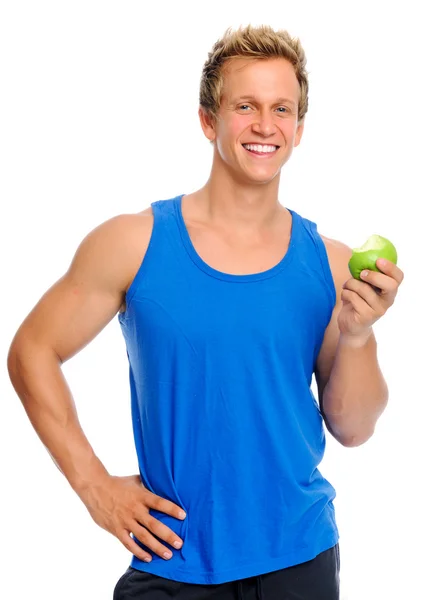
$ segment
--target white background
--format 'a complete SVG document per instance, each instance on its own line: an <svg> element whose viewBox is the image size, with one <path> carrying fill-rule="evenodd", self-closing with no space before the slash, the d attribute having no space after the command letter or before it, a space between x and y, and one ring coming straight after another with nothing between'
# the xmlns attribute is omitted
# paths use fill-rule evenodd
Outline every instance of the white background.
<svg viewBox="0 0 421 600"><path fill-rule="evenodd" d="M127 567L131 556L116 538L98 527L54 464L32 428L7 376L6 354L15 331L42 294L66 271L77 247L87 232L116 214L138 212L154 201L197 190L206 182L211 164L211 148L200 128L197 112L201 69L212 46L229 26L269 24L299 37L307 54L310 83L309 107L303 139L282 171L279 201L317 223L320 233L358 247L374 232L392 239L398 250L398 263L406 275L394 305L375 326L380 364L389 385L390 400L373 437L360 448L344 448L327 432L327 451L320 469L337 490L335 505L340 532L342 600L418 598L421 527L417 497L420 455L419 436L420 409L419 372L419 224L415 216L420 199L419 171L420 109L419 59L421 50L415 2L203 2L77 1L13 1L0 4L0 93L1 299L1 403L0 407L1 505L1 596L12 600L25 598L110 600L115 583ZM137 467L130 421L128 363L118 322L116 317L89 346L63 366L87 437L111 474L135 474Z"/></svg>

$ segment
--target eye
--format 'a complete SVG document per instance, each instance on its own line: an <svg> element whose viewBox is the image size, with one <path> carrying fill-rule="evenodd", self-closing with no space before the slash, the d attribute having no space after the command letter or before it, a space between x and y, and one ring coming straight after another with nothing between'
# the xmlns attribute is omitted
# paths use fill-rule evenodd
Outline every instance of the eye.
<svg viewBox="0 0 421 600"><path fill-rule="evenodd" d="M239 108L241 110L247 108L252 108L248 105L247 105L243 104L245 105L240 105ZM289 110L285 107L278 107L277 111L278 110L280 110L280 109L286 112L287 111Z"/></svg>

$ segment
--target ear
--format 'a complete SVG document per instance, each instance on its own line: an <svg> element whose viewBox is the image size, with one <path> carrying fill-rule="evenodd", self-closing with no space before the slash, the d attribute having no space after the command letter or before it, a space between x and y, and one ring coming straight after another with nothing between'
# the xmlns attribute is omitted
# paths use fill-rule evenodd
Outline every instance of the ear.
<svg viewBox="0 0 421 600"><path fill-rule="evenodd" d="M294 147L298 146L299 145L303 134L304 128L304 123L305 119L303 118L301 122L297 125L297 128L295 138Z"/></svg>
<svg viewBox="0 0 421 600"><path fill-rule="evenodd" d="M216 136L215 125L214 121L211 115L209 115L207 111L200 105L198 112L201 125L203 131L205 135L212 144L215 140Z"/></svg>

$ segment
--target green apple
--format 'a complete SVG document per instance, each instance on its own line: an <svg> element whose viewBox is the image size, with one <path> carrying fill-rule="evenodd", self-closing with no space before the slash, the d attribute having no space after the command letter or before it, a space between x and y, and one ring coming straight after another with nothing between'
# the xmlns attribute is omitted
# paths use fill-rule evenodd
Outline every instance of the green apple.
<svg viewBox="0 0 421 600"><path fill-rule="evenodd" d="M397 264L397 252L395 246L387 238L374 234L368 238L364 245L358 248L353 248L353 253L348 264L349 270L352 276L356 279L360 279L360 274L362 270L366 269L380 272L376 265L376 261L380 258L384 258L396 264Z"/></svg>

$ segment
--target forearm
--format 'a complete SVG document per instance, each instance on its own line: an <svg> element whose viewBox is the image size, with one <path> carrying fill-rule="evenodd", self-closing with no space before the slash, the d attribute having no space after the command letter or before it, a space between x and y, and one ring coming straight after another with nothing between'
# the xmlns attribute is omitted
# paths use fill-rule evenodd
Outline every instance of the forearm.
<svg viewBox="0 0 421 600"><path fill-rule="evenodd" d="M81 496L86 488L108 476L106 469L95 454L80 425L72 395L63 374L59 360L52 350L28 342L20 344L19 348L9 350L8 367L11 381L35 430L56 464L67 479L74 490Z"/></svg>
<svg viewBox="0 0 421 600"><path fill-rule="evenodd" d="M388 388L379 366L377 356L377 345L374 335L372 334L365 340L343 336L340 336L330 377L324 390L322 400L323 412L329 428L335 436L347 445L359 445L371 437L375 427L376 422L386 407L388 399Z"/></svg>

